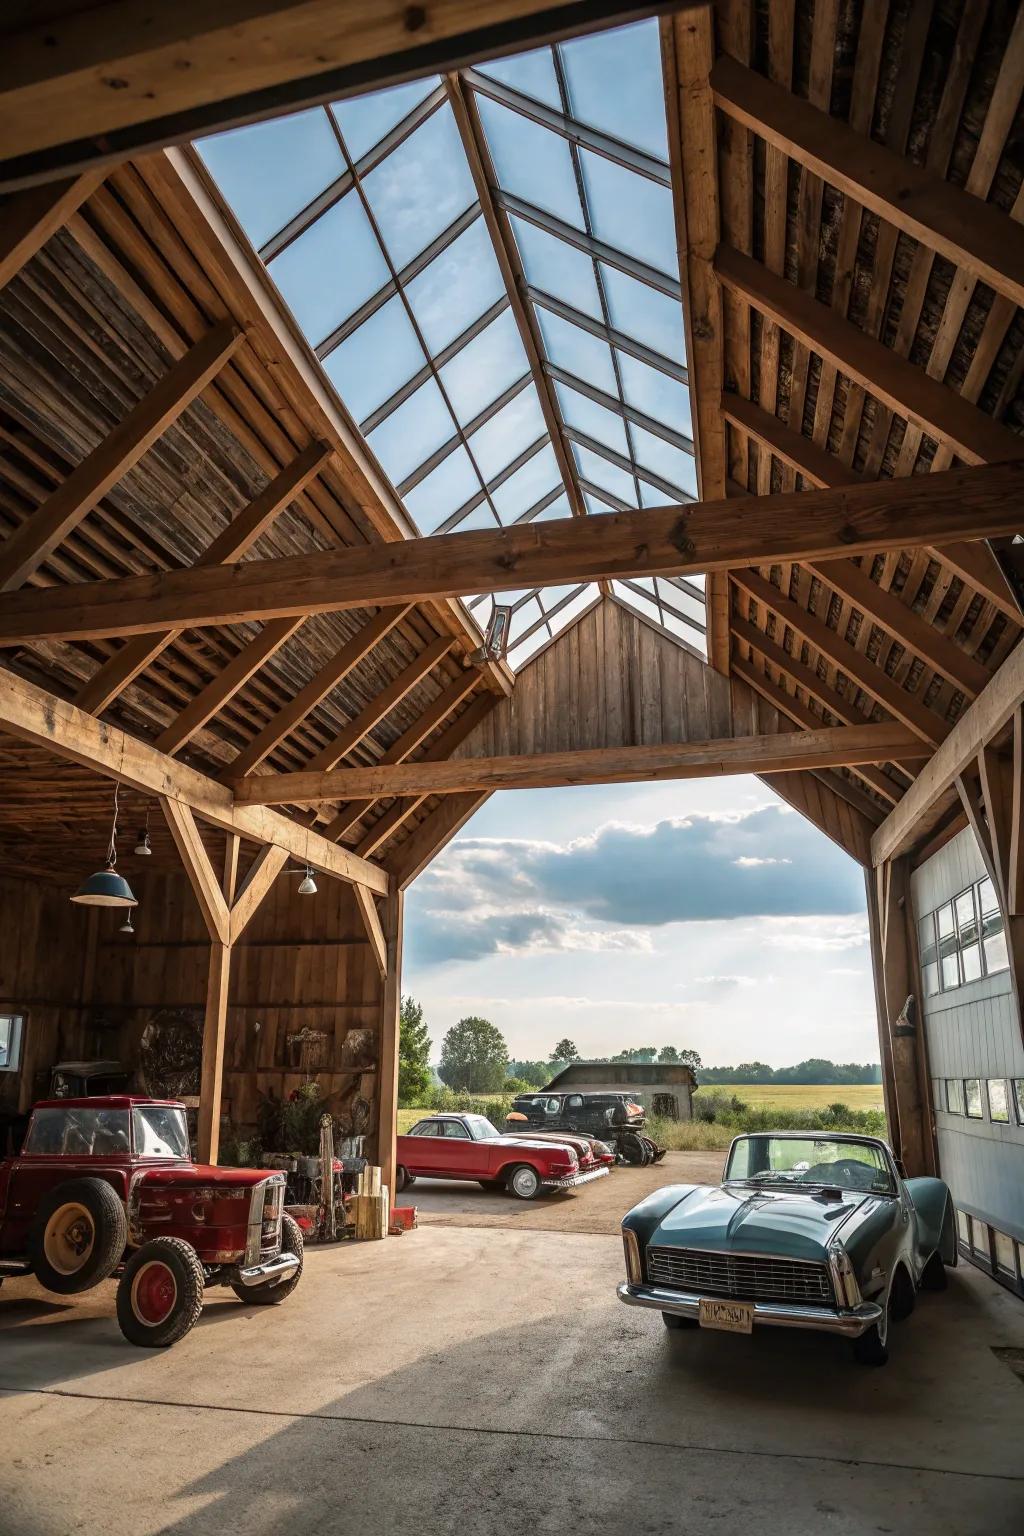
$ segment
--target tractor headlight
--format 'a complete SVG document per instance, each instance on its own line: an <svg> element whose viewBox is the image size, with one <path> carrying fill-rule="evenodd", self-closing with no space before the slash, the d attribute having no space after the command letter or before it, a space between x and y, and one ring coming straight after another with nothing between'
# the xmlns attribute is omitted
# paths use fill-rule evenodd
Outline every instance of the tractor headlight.
<svg viewBox="0 0 1024 1536"><path fill-rule="evenodd" d="M627 1279L629 1283L637 1285L641 1284L643 1278L641 1257L639 1243L636 1233L631 1229L623 1227L622 1233Z"/></svg>

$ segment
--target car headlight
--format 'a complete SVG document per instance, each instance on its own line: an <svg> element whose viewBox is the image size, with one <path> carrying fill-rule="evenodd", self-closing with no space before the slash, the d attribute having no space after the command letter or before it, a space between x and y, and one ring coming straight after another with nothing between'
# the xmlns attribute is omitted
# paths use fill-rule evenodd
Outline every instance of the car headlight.
<svg viewBox="0 0 1024 1536"><path fill-rule="evenodd" d="M862 1298L855 1270L851 1260L842 1243L837 1241L829 1245L828 1253L837 1305L852 1308L861 1305Z"/></svg>
<svg viewBox="0 0 1024 1536"><path fill-rule="evenodd" d="M636 1233L631 1229L623 1227L622 1233L627 1279L631 1284L642 1284L642 1264L639 1243Z"/></svg>

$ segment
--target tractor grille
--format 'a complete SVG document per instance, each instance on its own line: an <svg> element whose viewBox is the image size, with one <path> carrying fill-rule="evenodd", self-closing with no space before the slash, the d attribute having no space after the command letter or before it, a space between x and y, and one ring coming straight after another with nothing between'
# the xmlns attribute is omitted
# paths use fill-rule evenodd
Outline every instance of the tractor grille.
<svg viewBox="0 0 1024 1536"><path fill-rule="evenodd" d="M702 1251L653 1246L646 1249L650 1282L694 1293L754 1300L768 1300L831 1305L834 1300L830 1275L826 1265L765 1256L729 1255Z"/></svg>

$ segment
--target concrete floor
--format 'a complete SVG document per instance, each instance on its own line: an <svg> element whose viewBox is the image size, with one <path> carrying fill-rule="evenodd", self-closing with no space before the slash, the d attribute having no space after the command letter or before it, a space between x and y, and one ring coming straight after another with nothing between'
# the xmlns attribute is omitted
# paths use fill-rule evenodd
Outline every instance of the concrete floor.
<svg viewBox="0 0 1024 1536"><path fill-rule="evenodd" d="M196 1332L171 1352L147 1353L126 1346L112 1317L113 1286L67 1302L46 1296L29 1281L7 1283L0 1300L0 1536L221 1536L226 1531L354 1536L594 1532L607 1536L757 1532L759 1536L896 1532L901 1536L997 1536L1021 1530L1024 1516L1024 1384L992 1352L992 1346L1024 1347L1024 1307L976 1271L960 1268L944 1295L927 1295L896 1333L891 1364L878 1372L857 1367L840 1341L769 1331L750 1337L665 1332L657 1316L625 1308L614 1297L622 1259L617 1236L567 1231L444 1225L431 1219L402 1239L310 1251L301 1290L277 1312L249 1309L213 1291ZM577 1197L618 1188L622 1210L638 1196L645 1170L621 1170ZM467 1202L469 1191L453 1189L453 1206Z"/></svg>

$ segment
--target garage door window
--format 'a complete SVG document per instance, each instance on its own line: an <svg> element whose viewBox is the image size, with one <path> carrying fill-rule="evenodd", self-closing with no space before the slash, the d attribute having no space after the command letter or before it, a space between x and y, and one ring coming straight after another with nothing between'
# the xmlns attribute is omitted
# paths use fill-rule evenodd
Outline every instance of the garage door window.
<svg viewBox="0 0 1024 1536"><path fill-rule="evenodd" d="M1016 1121L1020 1125L1024 1125L1024 1078L1015 1078L1012 1082Z"/></svg>
<svg viewBox="0 0 1024 1536"><path fill-rule="evenodd" d="M16 1072L20 1069L24 1021L24 1016L16 1014L0 1014L0 1072Z"/></svg>
<svg viewBox="0 0 1024 1536"><path fill-rule="evenodd" d="M1014 1242L1006 1235L993 1228L994 1249L996 1266L1002 1272L1012 1277L1015 1276Z"/></svg>
<svg viewBox="0 0 1024 1536"><path fill-rule="evenodd" d="M964 1103L963 1082L959 1080L946 1080L946 1106L949 1113L962 1116L964 1112Z"/></svg>
<svg viewBox="0 0 1024 1536"><path fill-rule="evenodd" d="M997 1123L1007 1123L1009 1119L1009 1110L1006 1080L988 1080L987 1086L990 1120Z"/></svg>

